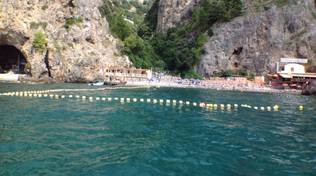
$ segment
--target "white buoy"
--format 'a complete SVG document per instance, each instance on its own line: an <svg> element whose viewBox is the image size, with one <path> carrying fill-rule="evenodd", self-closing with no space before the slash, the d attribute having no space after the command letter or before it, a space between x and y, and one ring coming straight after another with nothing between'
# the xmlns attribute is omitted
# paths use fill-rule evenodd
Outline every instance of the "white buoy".
<svg viewBox="0 0 316 176"><path fill-rule="evenodd" d="M126 98L126 101L129 102L132 100L130 98Z"/></svg>
<svg viewBox="0 0 316 176"><path fill-rule="evenodd" d="M197 103L195 102L192 103L193 106L197 106Z"/></svg>
<svg viewBox="0 0 316 176"><path fill-rule="evenodd" d="M96 101L100 101L100 97L96 97Z"/></svg>
<svg viewBox="0 0 316 176"><path fill-rule="evenodd" d="M202 108L206 107L205 106L205 103L201 102L200 104L199 102L199 106Z"/></svg>
<svg viewBox="0 0 316 176"><path fill-rule="evenodd" d="M114 100L117 101L120 99L117 97L115 97Z"/></svg>
<svg viewBox="0 0 316 176"><path fill-rule="evenodd" d="M78 95L74 96L78 99L81 97Z"/></svg>
<svg viewBox="0 0 316 176"><path fill-rule="evenodd" d="M103 96L102 101L106 101L106 98L104 97Z"/></svg>
<svg viewBox="0 0 316 176"><path fill-rule="evenodd" d="M173 100L172 102L175 106L177 104L177 100Z"/></svg>
<svg viewBox="0 0 316 176"><path fill-rule="evenodd" d="M44 94L44 97L48 97L48 94Z"/></svg>
<svg viewBox="0 0 316 176"><path fill-rule="evenodd" d="M267 108L267 111L271 111L271 107L269 105Z"/></svg>
<svg viewBox="0 0 316 176"><path fill-rule="evenodd" d="M112 101L112 97L111 99L109 96L108 101Z"/></svg>
<svg viewBox="0 0 316 176"><path fill-rule="evenodd" d="M72 98L73 98L73 95L70 95L67 97Z"/></svg>
<svg viewBox="0 0 316 176"><path fill-rule="evenodd" d="M168 104L172 103L171 102L171 100L167 99L166 102Z"/></svg>
<svg viewBox="0 0 316 176"><path fill-rule="evenodd" d="M142 98L141 97L140 102L144 102L144 99Z"/></svg>
<svg viewBox="0 0 316 176"><path fill-rule="evenodd" d="M186 105L190 105L190 102L188 101L186 101Z"/></svg>
<svg viewBox="0 0 316 176"><path fill-rule="evenodd" d="M133 98L133 102L137 102L138 101L137 98Z"/></svg>
<svg viewBox="0 0 316 176"><path fill-rule="evenodd" d="M86 96L82 96L82 99L85 100L86 98Z"/></svg>
<svg viewBox="0 0 316 176"><path fill-rule="evenodd" d="M155 104L158 102L157 99L154 99L153 102Z"/></svg>
<svg viewBox="0 0 316 176"><path fill-rule="evenodd" d="M151 101L151 99L147 99L147 103L150 103Z"/></svg>
<svg viewBox="0 0 316 176"><path fill-rule="evenodd" d="M260 107L260 108L261 111L265 111L265 108L264 107Z"/></svg>
<svg viewBox="0 0 316 176"><path fill-rule="evenodd" d="M181 100L179 100L179 104L183 104L183 101Z"/></svg>
<svg viewBox="0 0 316 176"><path fill-rule="evenodd" d="M160 99L159 102L162 103L165 101L162 99Z"/></svg>
<svg viewBox="0 0 316 176"><path fill-rule="evenodd" d="M59 95L55 95L55 99L59 99Z"/></svg>
<svg viewBox="0 0 316 176"><path fill-rule="evenodd" d="M38 97L41 98L42 96L42 94L38 94Z"/></svg>

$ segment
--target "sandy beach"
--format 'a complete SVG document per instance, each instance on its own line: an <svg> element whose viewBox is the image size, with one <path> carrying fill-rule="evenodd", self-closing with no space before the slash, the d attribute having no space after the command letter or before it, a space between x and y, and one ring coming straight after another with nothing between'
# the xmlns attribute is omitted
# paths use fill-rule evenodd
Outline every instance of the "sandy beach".
<svg viewBox="0 0 316 176"><path fill-rule="evenodd" d="M161 87L184 88L196 88L216 90L238 91L243 92L251 92L274 93L283 93L300 94L301 92L300 90L290 89L281 90L272 88L267 85L262 83L258 83L254 81L250 81L246 79L224 78L215 78L211 80L196 80L180 79L153 81L144 81L138 80L140 81L131 80L133 81L128 81L126 85L128 86L151 87Z"/></svg>

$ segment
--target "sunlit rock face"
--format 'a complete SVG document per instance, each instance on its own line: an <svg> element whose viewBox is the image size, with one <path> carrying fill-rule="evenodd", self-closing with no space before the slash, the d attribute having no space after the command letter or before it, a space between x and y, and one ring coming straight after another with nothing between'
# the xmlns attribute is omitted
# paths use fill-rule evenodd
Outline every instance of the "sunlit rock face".
<svg viewBox="0 0 316 176"><path fill-rule="evenodd" d="M10 45L14 46L22 52L31 67L31 71L32 79L37 80L49 78L58 81L76 82L79 81L89 81L99 79L103 77L103 70L109 66L128 66L130 63L126 57L120 56L117 46L117 40L110 35L107 20L101 16L98 8L102 5L102 0L44 0L23 0L19 1L3 0L0 3L0 45ZM39 52L35 50L32 44L35 34L39 32L43 33L47 41L44 52Z"/></svg>
<svg viewBox="0 0 316 176"><path fill-rule="evenodd" d="M210 38L204 47L205 54L202 57L199 65L196 70L205 75L211 75L222 70L248 70L260 74L276 71L276 63L282 57L290 57L307 58L316 64L316 10L310 0L299 0L296 5L288 5L281 8L273 7L267 11L261 13L251 14L241 17L239 17L228 23L216 24L213 28L214 36Z"/></svg>
<svg viewBox="0 0 316 176"><path fill-rule="evenodd" d="M157 32L165 32L170 28L175 27L179 25L184 23L187 18L191 15L191 11L193 7L197 5L201 0L160 0L159 5L158 13L157 26Z"/></svg>

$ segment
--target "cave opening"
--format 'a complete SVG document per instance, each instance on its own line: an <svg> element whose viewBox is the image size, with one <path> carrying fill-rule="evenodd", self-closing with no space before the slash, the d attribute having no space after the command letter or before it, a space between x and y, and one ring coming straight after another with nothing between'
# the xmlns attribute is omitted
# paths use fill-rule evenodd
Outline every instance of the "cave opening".
<svg viewBox="0 0 316 176"><path fill-rule="evenodd" d="M0 45L0 73L7 73L11 71L17 74L25 74L25 67L27 63L25 56L24 56L20 50L15 47L11 45Z"/></svg>

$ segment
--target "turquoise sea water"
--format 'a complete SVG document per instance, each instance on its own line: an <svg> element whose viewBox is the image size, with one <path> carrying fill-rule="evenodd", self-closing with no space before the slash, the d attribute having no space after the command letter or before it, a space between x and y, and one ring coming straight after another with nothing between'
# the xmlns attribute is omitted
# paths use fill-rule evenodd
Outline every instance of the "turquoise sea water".
<svg viewBox="0 0 316 176"><path fill-rule="evenodd" d="M216 103L247 104L261 106L280 104L281 112L263 112L241 108L229 111L225 110L208 111L197 107L187 106L164 106L140 102L134 103L107 102L70 99L33 98L0 96L0 175L6 176L15 175L47 175L51 176L60 175L81 176L79 175L140 176L179 175L224 176L238 175L243 176L270 175L316 175L316 97L307 97L295 95L256 93L247 93L193 89L180 89L163 88L159 89L124 89L97 91L65 92L66 94L107 97L158 98L198 101L204 101ZM82 84L27 85L11 84L0 84L0 92L31 90L67 88L90 88ZM305 111L298 111L297 106L301 104L305 105Z"/></svg>

